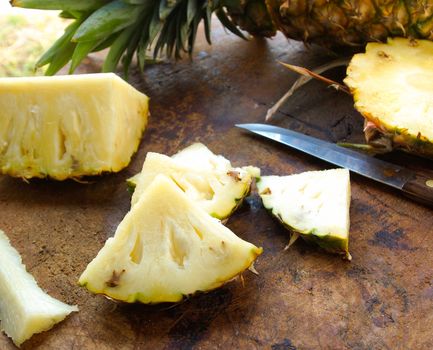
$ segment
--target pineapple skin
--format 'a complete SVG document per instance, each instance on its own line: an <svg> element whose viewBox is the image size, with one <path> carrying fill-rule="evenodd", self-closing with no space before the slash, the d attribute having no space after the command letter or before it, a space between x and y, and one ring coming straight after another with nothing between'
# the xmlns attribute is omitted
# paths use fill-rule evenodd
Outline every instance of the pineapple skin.
<svg viewBox="0 0 433 350"><path fill-rule="evenodd" d="M300 232L298 229L291 226L284 222L281 217L273 212L273 208L266 208L271 215L278 219L278 220L284 227L290 231L295 232L300 235L300 237L309 243L315 244L327 252L335 254L343 255L347 260L351 260L351 256L349 250L349 237L346 239L342 239L338 237L331 234L325 235L319 237L315 235L314 230L306 232Z"/></svg>
<svg viewBox="0 0 433 350"><path fill-rule="evenodd" d="M0 173L22 178L43 178L48 177L58 180L88 176L99 175L104 172L117 172L127 166L137 149L143 132L147 124L148 110L148 97L136 90L113 73L68 76L12 78L0 78Z"/></svg>
<svg viewBox="0 0 433 350"><path fill-rule="evenodd" d="M433 40L433 1L412 1L406 0L385 2L377 0L320 0L316 1L298 0L252 0L226 7L235 24L253 35L273 36L277 29L290 38L333 48L363 46L366 42L377 41L386 41L387 37L401 36ZM264 11L266 6L268 14Z"/></svg>
<svg viewBox="0 0 433 350"><path fill-rule="evenodd" d="M365 135L367 142L380 153L398 149L425 157L433 158L433 134L430 127L428 111L433 107L433 90L428 87L414 88L407 82L413 74L417 74L417 78L411 79L420 84L430 84L431 67L433 54L433 41L395 38L388 40L387 44L377 43L369 43L366 48L366 52L355 55L348 66L345 82L354 98L354 106L363 116L366 120ZM372 77L376 78L370 73L379 68L383 73L389 65L392 70L392 78L396 80L389 82L393 89L395 85L402 95L394 94L389 96L384 93L382 86L386 86L387 82L376 81L374 89L370 89L365 82ZM379 101L390 100L389 105L385 109L377 107L377 99L375 95L379 96ZM419 72L423 73L425 81L418 79ZM400 120L395 119L397 114L401 114ZM395 105L394 101L402 101L399 105ZM406 62L415 62L406 67ZM404 105L410 106L403 112ZM403 101L406 96L410 96L407 101ZM392 91L388 87L387 92ZM415 92L411 96L411 91Z"/></svg>

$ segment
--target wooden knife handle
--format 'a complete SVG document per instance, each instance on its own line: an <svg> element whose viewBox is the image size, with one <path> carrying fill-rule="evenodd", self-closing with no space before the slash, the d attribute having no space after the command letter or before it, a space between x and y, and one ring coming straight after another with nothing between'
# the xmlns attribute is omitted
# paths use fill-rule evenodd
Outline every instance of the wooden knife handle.
<svg viewBox="0 0 433 350"><path fill-rule="evenodd" d="M419 174L415 174L415 176L411 179L406 182L402 189L406 194L418 201L429 206L433 206L433 177L429 177Z"/></svg>

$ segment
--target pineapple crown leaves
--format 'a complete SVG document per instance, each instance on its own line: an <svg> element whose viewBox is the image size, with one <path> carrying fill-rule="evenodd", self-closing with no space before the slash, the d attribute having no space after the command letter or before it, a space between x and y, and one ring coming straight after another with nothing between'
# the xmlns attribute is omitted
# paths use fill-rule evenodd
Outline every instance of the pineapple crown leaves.
<svg viewBox="0 0 433 350"><path fill-rule="evenodd" d="M141 71L152 56L148 56L149 50L153 51L153 61L164 51L168 57L180 58L183 53L192 54L199 24L203 20L206 40L211 44L211 16L213 12L227 29L240 37L245 38L243 34L231 20L228 15L221 0L64 0L11 0L12 6L35 9L60 10L60 17L74 20L64 31L64 33L39 60L36 64L36 68L48 65L45 75L54 75L71 60L70 71L71 74L89 53L109 48L102 68L103 72L115 71L120 61L123 65L125 78L135 53Z"/></svg>

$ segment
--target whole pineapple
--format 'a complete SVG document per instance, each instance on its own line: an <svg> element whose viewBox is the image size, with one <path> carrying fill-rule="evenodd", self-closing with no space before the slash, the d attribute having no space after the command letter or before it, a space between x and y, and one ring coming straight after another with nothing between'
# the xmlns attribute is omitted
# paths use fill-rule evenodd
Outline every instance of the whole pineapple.
<svg viewBox="0 0 433 350"><path fill-rule="evenodd" d="M103 71L113 71L121 60L126 72L134 55L138 58L139 65L142 69L146 61L146 51L150 46L156 56L164 49L168 56L180 57L182 52L192 53L199 23L203 20L207 39L210 43L211 17L213 12L226 28L239 36L243 36L239 28L245 30L253 35L270 37L280 31L290 38L332 47L359 47L370 41L384 41L387 37L396 36L433 39L433 0L318 0L314 1L300 0L126 0L11 0L12 5L27 8L61 10L61 16L74 19L73 23L66 29L65 33L38 62L38 66L50 65L46 74L54 74L71 60L71 73L88 53L111 47L103 67Z"/></svg>

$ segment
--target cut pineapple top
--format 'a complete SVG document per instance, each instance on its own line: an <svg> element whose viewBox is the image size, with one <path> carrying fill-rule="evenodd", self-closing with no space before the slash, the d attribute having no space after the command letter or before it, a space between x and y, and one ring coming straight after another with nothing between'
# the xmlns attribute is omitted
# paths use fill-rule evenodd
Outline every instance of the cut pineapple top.
<svg viewBox="0 0 433 350"><path fill-rule="evenodd" d="M156 153L149 152L143 165L142 171L138 177L128 181L138 181L132 199L132 206L136 203L155 177L159 174L164 174L172 178L181 189L192 199L197 202L207 213L222 220L231 214L249 192L253 176L260 176L260 169L252 167L233 168L228 160L222 156L213 154L207 147L199 142L188 147L171 157Z"/></svg>
<svg viewBox="0 0 433 350"><path fill-rule="evenodd" d="M0 315L1 327L12 340L18 346L34 334L44 331L49 329L62 320L69 314L74 311L78 311L77 306L70 306L51 297L41 290L38 286L34 278L27 272L19 254L10 244L9 240L2 230L0 230Z"/></svg>
<svg viewBox="0 0 433 350"><path fill-rule="evenodd" d="M433 42L424 40L413 40L400 38L388 39L388 44L378 43L368 43L366 49L366 53L358 54L353 57L348 68L345 82L354 94L355 106L366 118L372 121L378 126L392 132L410 134L414 138L426 137L429 141L433 139Z"/></svg>
<svg viewBox="0 0 433 350"><path fill-rule="evenodd" d="M95 293L101 293L115 299L130 302L156 303L161 302L177 302L185 296L200 291L207 291L220 286L249 267L262 250L238 237L216 219L211 217L194 202L169 178L164 175L158 175L131 209L118 227L114 237L109 238L94 260L89 264L79 279L79 283Z"/></svg>
<svg viewBox="0 0 433 350"><path fill-rule="evenodd" d="M0 78L0 172L14 176L26 178L37 177L49 177L60 180L87 175L96 175L102 172L118 171L128 165L133 154L137 149L142 133L147 123L148 107L148 98L113 73L67 76L16 78Z"/></svg>
<svg viewBox="0 0 433 350"><path fill-rule="evenodd" d="M348 242L350 221L349 217L350 195L350 184L349 171L345 169L332 169L334 170L313 171L287 176L263 176L257 184L258 191L263 201L264 206L272 212L281 222L297 232L310 237L326 249L348 254Z"/></svg>

